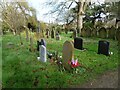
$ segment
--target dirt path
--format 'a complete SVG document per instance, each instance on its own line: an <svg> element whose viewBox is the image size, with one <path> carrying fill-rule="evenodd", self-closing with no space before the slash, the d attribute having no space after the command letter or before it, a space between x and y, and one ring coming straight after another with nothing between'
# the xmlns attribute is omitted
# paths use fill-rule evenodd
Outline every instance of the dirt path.
<svg viewBox="0 0 120 90"><path fill-rule="evenodd" d="M98 77L96 79L92 79L94 80L88 82L83 85L72 87L75 88L118 88L118 71L116 70L117 71L112 71L106 72L102 75Z"/></svg>

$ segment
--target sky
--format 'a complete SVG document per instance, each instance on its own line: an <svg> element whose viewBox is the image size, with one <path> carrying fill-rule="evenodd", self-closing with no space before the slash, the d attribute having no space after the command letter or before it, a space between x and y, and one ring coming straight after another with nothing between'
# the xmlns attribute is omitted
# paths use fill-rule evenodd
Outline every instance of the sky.
<svg viewBox="0 0 120 90"><path fill-rule="evenodd" d="M48 7L45 6L45 2L49 1L47 0L27 0L30 6L34 7L36 9L37 13L37 18L39 21L50 22L54 22L55 20L55 18L53 16L49 15L48 14L47 16L43 14L48 13L48 11L52 8ZM101 3L105 2L103 1L105 0L91 0L95 2L99 1ZM63 0L58 0L61 1Z"/></svg>

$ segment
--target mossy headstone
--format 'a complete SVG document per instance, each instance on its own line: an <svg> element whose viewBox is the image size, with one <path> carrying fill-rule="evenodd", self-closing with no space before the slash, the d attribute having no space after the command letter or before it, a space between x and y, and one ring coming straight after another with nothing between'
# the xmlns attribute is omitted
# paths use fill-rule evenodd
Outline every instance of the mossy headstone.
<svg viewBox="0 0 120 90"><path fill-rule="evenodd" d="M99 37L102 38L106 38L107 36L107 30L103 27L99 29L98 34L99 32Z"/></svg>
<svg viewBox="0 0 120 90"><path fill-rule="evenodd" d="M108 38L113 39L115 39L115 34L116 28L114 27L112 27L108 29Z"/></svg>

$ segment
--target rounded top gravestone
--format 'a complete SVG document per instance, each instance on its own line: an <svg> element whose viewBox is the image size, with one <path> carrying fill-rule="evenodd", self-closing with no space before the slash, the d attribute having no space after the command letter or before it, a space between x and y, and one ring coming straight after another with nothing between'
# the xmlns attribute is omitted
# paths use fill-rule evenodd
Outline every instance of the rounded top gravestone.
<svg viewBox="0 0 120 90"><path fill-rule="evenodd" d="M69 59L71 61L74 56L73 50L74 52L74 46L72 42L70 41L66 41L63 46L63 67L64 65L65 69L70 70L71 68L69 64L68 63Z"/></svg>
<svg viewBox="0 0 120 90"><path fill-rule="evenodd" d="M99 37L102 38L106 38L107 37L107 33L106 28L103 27L99 29Z"/></svg>

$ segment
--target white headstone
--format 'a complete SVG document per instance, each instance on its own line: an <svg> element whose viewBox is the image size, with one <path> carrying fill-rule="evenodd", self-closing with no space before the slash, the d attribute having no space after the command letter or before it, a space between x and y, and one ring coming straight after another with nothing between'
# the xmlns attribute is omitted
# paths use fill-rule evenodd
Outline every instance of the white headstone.
<svg viewBox="0 0 120 90"><path fill-rule="evenodd" d="M43 45L38 46L40 47L40 59L42 62L46 62L47 61L46 58L46 47Z"/></svg>

